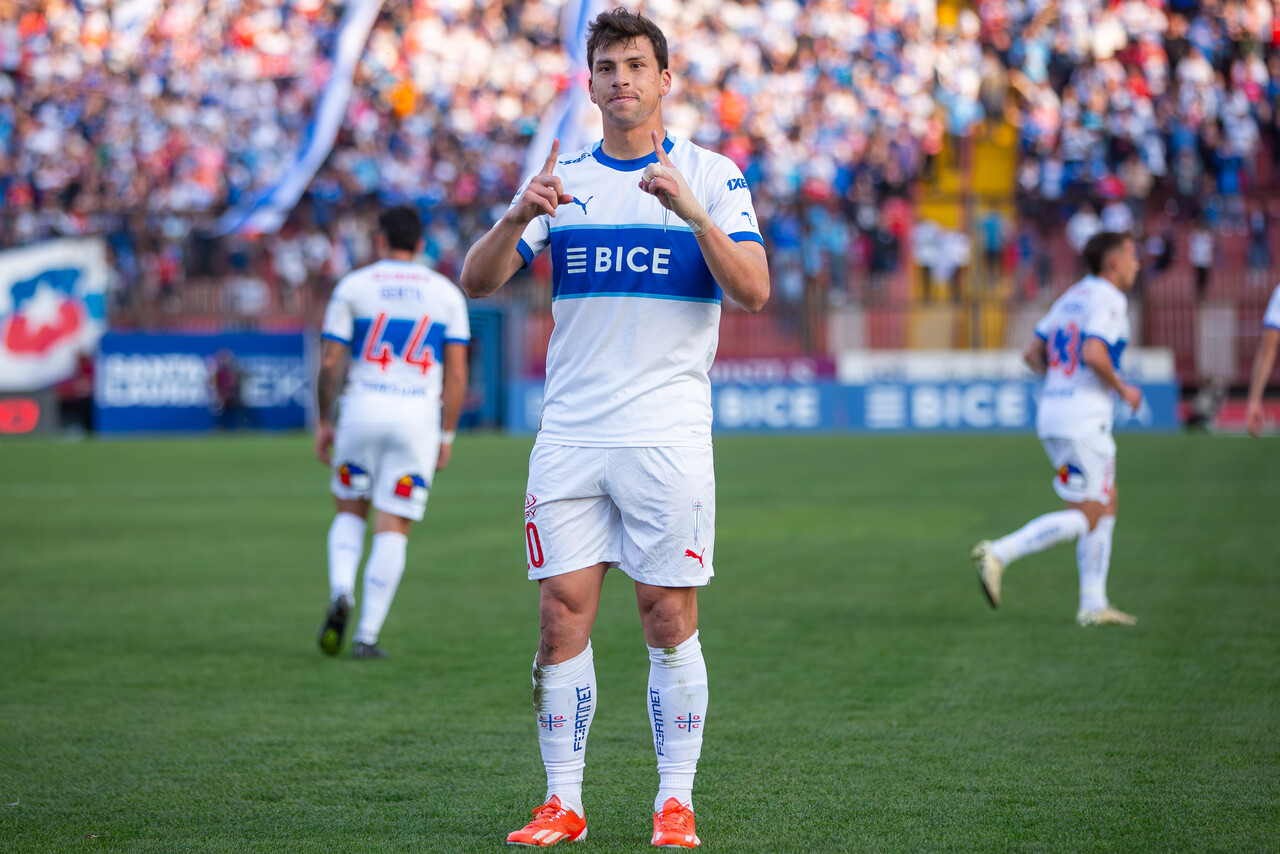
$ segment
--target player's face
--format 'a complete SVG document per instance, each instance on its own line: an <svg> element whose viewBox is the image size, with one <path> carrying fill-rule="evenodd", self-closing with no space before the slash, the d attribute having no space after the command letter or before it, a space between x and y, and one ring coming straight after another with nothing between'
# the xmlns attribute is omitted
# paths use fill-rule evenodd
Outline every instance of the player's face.
<svg viewBox="0 0 1280 854"><path fill-rule="evenodd" d="M658 109L661 98L669 92L671 84L670 70L660 70L649 38L641 37L629 42L621 42L599 48L594 57L590 86L591 100L600 107L605 122L624 130L629 130L644 125Z"/></svg>
<svg viewBox="0 0 1280 854"><path fill-rule="evenodd" d="M1135 242L1131 240L1127 240L1111 254L1110 262L1114 276L1114 283L1122 290L1129 290L1135 283L1140 267L1140 262L1137 256Z"/></svg>

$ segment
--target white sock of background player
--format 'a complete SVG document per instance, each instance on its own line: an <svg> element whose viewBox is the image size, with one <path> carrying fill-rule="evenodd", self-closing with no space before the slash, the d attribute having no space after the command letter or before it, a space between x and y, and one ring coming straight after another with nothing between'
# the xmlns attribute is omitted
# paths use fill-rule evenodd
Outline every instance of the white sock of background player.
<svg viewBox="0 0 1280 854"><path fill-rule="evenodd" d="M365 567L364 580L364 595L361 603L359 624L354 637L354 641L366 644L376 643L405 568L407 541L407 535L392 531L374 533L372 547Z"/></svg>
<svg viewBox="0 0 1280 854"><path fill-rule="evenodd" d="M335 601L342 595L354 602L354 589L366 531L366 520L354 514L342 512L335 515L328 533L328 554L331 595L330 601Z"/></svg>
<svg viewBox="0 0 1280 854"><path fill-rule="evenodd" d="M1046 514L1032 520L1018 530L995 541L992 546L992 552L1005 566L1027 555L1039 552L1066 541L1082 538L1088 531L1088 520L1081 510L1069 509Z"/></svg>
<svg viewBox="0 0 1280 854"><path fill-rule="evenodd" d="M1080 609L1087 611L1098 611L1106 608L1109 604L1106 592L1106 585L1116 517L1105 515L1100 518L1095 529L1079 540L1077 547L1077 554L1080 582Z"/></svg>

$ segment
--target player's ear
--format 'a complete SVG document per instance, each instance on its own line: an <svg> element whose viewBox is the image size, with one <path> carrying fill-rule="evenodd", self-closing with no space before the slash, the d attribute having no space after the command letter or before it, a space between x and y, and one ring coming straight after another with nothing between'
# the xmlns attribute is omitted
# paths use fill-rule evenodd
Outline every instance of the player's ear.
<svg viewBox="0 0 1280 854"><path fill-rule="evenodd" d="M662 96L669 94L672 86L672 82L673 78L669 69L663 69L661 73L661 79L662 81L660 91Z"/></svg>
<svg viewBox="0 0 1280 854"><path fill-rule="evenodd" d="M593 74L588 77L587 84L588 82L588 91L591 103L598 104L598 102L594 90L594 76Z"/></svg>

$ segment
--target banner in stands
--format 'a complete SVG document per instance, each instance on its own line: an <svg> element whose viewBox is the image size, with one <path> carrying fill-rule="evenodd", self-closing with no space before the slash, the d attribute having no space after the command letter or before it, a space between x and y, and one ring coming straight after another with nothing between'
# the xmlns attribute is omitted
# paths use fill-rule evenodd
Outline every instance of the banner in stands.
<svg viewBox="0 0 1280 854"><path fill-rule="evenodd" d="M219 427L227 429L300 429L305 426L311 392L302 334L229 333L202 335L111 333L103 337L95 371L95 429L102 433L205 431Z"/></svg>
<svg viewBox="0 0 1280 854"><path fill-rule="evenodd" d="M855 432L880 433L964 431L1033 432L1041 382L1020 366L1018 354L997 351L988 353L875 353L839 360L834 380L817 371L802 379L755 380L712 382L714 433L751 432ZM1172 354L1167 349L1126 352L1124 375L1143 390L1144 402L1136 414L1123 404L1117 406L1115 429L1172 430L1179 426L1177 412L1179 389L1174 379ZM544 387L540 379L524 379L509 384L505 426L511 432L536 432Z"/></svg>
<svg viewBox="0 0 1280 854"><path fill-rule="evenodd" d="M97 239L61 239L0 253L0 391L29 391L46 388L74 375L79 353L91 353L106 329L105 297L109 276L104 242Z"/></svg>

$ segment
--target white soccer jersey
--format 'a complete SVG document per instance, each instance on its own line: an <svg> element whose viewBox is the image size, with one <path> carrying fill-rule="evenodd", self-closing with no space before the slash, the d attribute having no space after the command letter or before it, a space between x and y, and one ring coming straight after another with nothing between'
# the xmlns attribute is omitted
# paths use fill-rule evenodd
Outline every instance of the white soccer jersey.
<svg viewBox="0 0 1280 854"><path fill-rule="evenodd" d="M1268 303L1263 320L1264 327L1274 329L1280 332L1280 285L1277 285Z"/></svg>
<svg viewBox="0 0 1280 854"><path fill-rule="evenodd" d="M341 418L365 420L419 415L428 418L427 424L438 425L443 379L444 344L470 342L468 309L461 291L445 277L421 264L385 259L346 275L336 285L324 318L323 337L350 346L351 358L341 402Z"/></svg>
<svg viewBox="0 0 1280 854"><path fill-rule="evenodd" d="M688 225L637 186L644 168L658 159L654 154L632 160L618 160L605 155L599 143L559 159L555 171L573 202L559 206L555 217L537 216L525 229L518 248L527 263L547 247L552 252L554 329L551 337L539 441L580 446L614 447L703 445L710 441L712 417L709 371L717 346L722 294ZM663 147L715 224L736 241L762 242L747 183L730 159L668 135Z"/></svg>
<svg viewBox="0 0 1280 854"><path fill-rule="evenodd" d="M1118 369L1122 352L1131 334L1125 294L1100 277L1088 276L1071 287L1053 303L1049 311L1036 325L1035 334L1045 341L1048 367L1037 411L1037 432L1040 437L1075 438L1111 430L1116 396L1081 359L1085 339L1097 338L1108 346L1113 364Z"/></svg>

